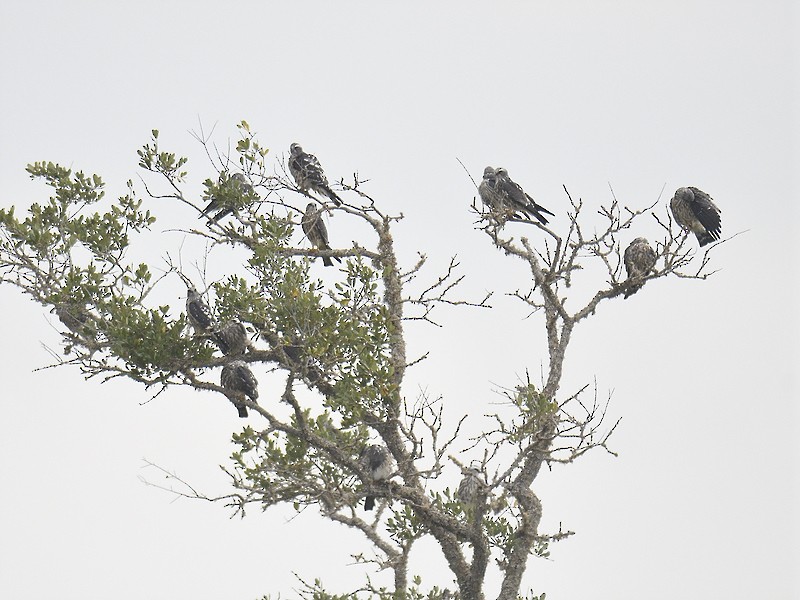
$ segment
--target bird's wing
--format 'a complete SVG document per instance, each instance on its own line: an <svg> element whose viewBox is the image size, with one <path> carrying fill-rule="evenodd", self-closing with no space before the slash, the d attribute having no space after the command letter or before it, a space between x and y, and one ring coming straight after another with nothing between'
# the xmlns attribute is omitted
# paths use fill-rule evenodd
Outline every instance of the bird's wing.
<svg viewBox="0 0 800 600"><path fill-rule="evenodd" d="M254 401L258 398L257 381L249 368L244 363L237 366L237 375L242 384L243 392Z"/></svg>
<svg viewBox="0 0 800 600"><path fill-rule="evenodd" d="M193 319L204 328L209 328L213 321L213 316L210 309L203 301L199 299L189 303L188 302L187 309L192 319Z"/></svg>
<svg viewBox="0 0 800 600"><path fill-rule="evenodd" d="M555 216L555 214L544 207L540 205L529 195L525 192L525 196L528 200L530 204L537 212L541 212L547 214L551 216Z"/></svg>
<svg viewBox="0 0 800 600"><path fill-rule="evenodd" d="M696 188L690 188L694 195L694 199L690 206L696 218L715 239L719 238L721 231L721 219L720 210L715 204L709 195Z"/></svg>
<svg viewBox="0 0 800 600"><path fill-rule="evenodd" d="M528 206L526 195L520 185L515 182L506 176L498 176L496 182L497 189L506 197L511 201L513 209L526 210Z"/></svg>

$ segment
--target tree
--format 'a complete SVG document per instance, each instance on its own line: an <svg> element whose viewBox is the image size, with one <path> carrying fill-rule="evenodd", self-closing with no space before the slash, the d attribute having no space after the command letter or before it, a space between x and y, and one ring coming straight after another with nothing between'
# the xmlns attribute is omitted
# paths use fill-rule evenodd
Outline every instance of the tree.
<svg viewBox="0 0 800 600"><path fill-rule="evenodd" d="M457 448L467 416L424 396L409 402L402 387L406 370L416 363L407 358L404 328L409 319L433 323L433 311L443 305L489 310L490 295L471 301L454 296L461 280L456 258L417 295L407 295L406 283L424 274L425 258L405 269L396 258L391 226L400 218L384 212L356 174L350 182L339 180L341 205L323 205L338 219L358 219L374 233L372 242L333 249L295 243L306 203L320 200L292 182L280 160L270 173L267 152L244 121L232 156L221 155L204 136L198 136L219 175L205 180L205 199L197 205L185 196L187 160L160 149L158 130L138 153L148 202L183 202L201 214L207 202L226 214L181 231L208 244L196 265L236 251L241 264L210 284L207 301L215 326L191 327L181 304L161 304L152 299L178 279L191 289L198 276L167 252L163 265L129 262L128 255L156 220L133 184L102 213L97 208L104 202L103 180L50 163L29 164L28 173L53 189L48 202L33 204L23 220L13 210L0 210L0 282L15 286L56 313L64 325L62 365L76 365L87 379L125 377L141 383L155 396L175 386L186 386L230 400L249 421L232 439L237 447L227 471L234 491L219 498L207 498L188 487L175 493L225 502L243 517L252 503L265 508L287 502L299 510L315 506L323 517L360 531L374 548L374 556L354 558L394 573L390 587L380 587L369 579L351 594L389 598L485 598L484 580L496 562L503 581L496 597L506 600L520 597L523 574L531 556L549 556L549 544L572 535L571 531L540 532L542 504L531 487L544 464L572 462L593 448L605 449L617 423L605 424L607 405L589 385L563 393L560 388L565 358L575 326L594 315L600 303L633 294L655 278L708 278L709 250L698 256L670 216L652 205L632 211L614 199L593 215L565 189L571 208L558 229L496 207L483 212L473 203L477 226L492 245L528 266L529 286L508 292L533 312L542 313L548 353L542 382L526 380L503 391L507 402L488 417L480 435L466 440L466 450ZM645 215L656 217L664 236L655 243L656 263L650 272L626 279L622 267L623 241ZM453 576L425 589L408 568L415 542L428 535L435 539ZM338 281L329 288L311 274L314 257L344 259ZM267 367L283 378L280 393L253 390L251 366ZM245 343L221 344L220 329L241 323L252 338ZM391 475L369 463L365 447L385 448L390 456ZM575 279L602 273L593 292L577 300ZM460 490L441 484L446 467L457 468L466 479ZM318 581L303 584L302 596L336 598ZM362 508L366 497L378 499L374 512ZM509 221L529 236L514 237ZM228 379L220 383L219 370L227 366Z"/></svg>

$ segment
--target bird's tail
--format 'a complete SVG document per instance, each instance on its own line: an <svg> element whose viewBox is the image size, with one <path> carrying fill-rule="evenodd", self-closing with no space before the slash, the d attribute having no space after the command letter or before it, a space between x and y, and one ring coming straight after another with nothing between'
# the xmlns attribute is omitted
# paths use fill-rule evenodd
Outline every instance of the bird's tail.
<svg viewBox="0 0 800 600"><path fill-rule="evenodd" d="M235 405L238 411L238 416L241 418L247 418L248 416L248 412L247 407L243 404L237 404Z"/></svg>
<svg viewBox="0 0 800 600"><path fill-rule="evenodd" d="M532 207L532 211L537 220L543 225L547 225L549 221L538 209L541 209L537 204ZM548 213L551 214L553 213Z"/></svg>
<svg viewBox="0 0 800 600"><path fill-rule="evenodd" d="M341 206L342 202L341 200L335 192L328 187L326 185L323 189L328 198L333 201L336 206Z"/></svg>
<svg viewBox="0 0 800 600"><path fill-rule="evenodd" d="M366 511L370 511L374 509L375 503L375 497L373 496L366 496L364 504L364 508Z"/></svg>
<svg viewBox="0 0 800 600"><path fill-rule="evenodd" d="M333 266L333 261L332 263L331 257L325 256L322 257L324 266L328 267Z"/></svg>
<svg viewBox="0 0 800 600"><path fill-rule="evenodd" d="M535 201L531 200L532 205L536 211L538 211L547 214L551 216L555 216L555 214L544 207L540 205L538 205Z"/></svg>
<svg viewBox="0 0 800 600"><path fill-rule="evenodd" d="M712 234L708 232L700 233L694 232L698 240L700 247L702 247L712 242L716 239Z"/></svg>

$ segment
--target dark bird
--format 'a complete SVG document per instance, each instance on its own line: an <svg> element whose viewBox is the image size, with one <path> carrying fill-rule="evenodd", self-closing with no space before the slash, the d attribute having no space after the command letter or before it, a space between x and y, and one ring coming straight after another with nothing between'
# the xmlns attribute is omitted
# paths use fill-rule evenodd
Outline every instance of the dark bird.
<svg viewBox="0 0 800 600"><path fill-rule="evenodd" d="M642 237L638 237L631 242L624 252L624 262L628 277L629 287L623 298L627 298L638 291L644 284L643 278L648 275L655 265L657 257L655 252L646 239Z"/></svg>
<svg viewBox="0 0 800 600"><path fill-rule="evenodd" d="M495 187L502 204L502 208L514 212L518 211L523 213L529 218L536 218L541 224L546 225L549 221L542 213L554 216L554 214L545 208L535 202L531 196L524 192L520 185L513 181L510 177L507 170L499 166L495 171Z"/></svg>
<svg viewBox="0 0 800 600"><path fill-rule="evenodd" d="M210 222L216 223L222 218L230 214L249 200L254 200L256 196L255 190L242 173L235 173L229 177L224 171L220 176L217 189L210 197L210 201L201 213L201 217L208 217Z"/></svg>
<svg viewBox="0 0 800 600"><path fill-rule="evenodd" d="M226 364L223 368L221 374L221 384L224 389L229 392L229 398L237 409L240 418L246 418L248 415L247 407L243 403L245 396L254 402L258 399L257 381L252 372L244 361L237 360Z"/></svg>
<svg viewBox="0 0 800 600"><path fill-rule="evenodd" d="M671 210L675 220L682 229L693 232L697 237L700 247L720 239L721 231L721 212L709 195L695 187L681 187L675 193L670 203Z"/></svg>
<svg viewBox="0 0 800 600"><path fill-rule="evenodd" d="M316 208L315 203L311 202L307 206L301 221L302 228L307 238L315 248L325 250L331 250L328 240L328 232L322 217L322 210ZM330 256L322 256L324 266L334 266ZM333 257L340 263L342 258L337 257Z"/></svg>
<svg viewBox="0 0 800 600"><path fill-rule="evenodd" d="M341 205L341 200L336 193L331 190L327 179L317 158L313 155L306 153L299 144L293 143L290 147L290 155L288 164L289 170L293 177L299 189L307 193L313 191L332 200L337 206Z"/></svg>
<svg viewBox="0 0 800 600"><path fill-rule="evenodd" d="M212 333L212 338L219 348L221 352L227 356L242 355L250 346L250 341L245 326L237 319L228 321L224 324L214 329Z"/></svg>
<svg viewBox="0 0 800 600"><path fill-rule="evenodd" d="M493 213L503 219L506 219L511 216L517 219L524 219L528 215L523 211L518 211L516 206L509 199L508 195L502 191L498 184L498 170L488 165L484 170L482 181L478 188L483 204Z"/></svg>
<svg viewBox="0 0 800 600"><path fill-rule="evenodd" d="M359 465L367 474L372 481L382 481L387 479L392 475L393 460L387 449L383 446L377 445L367 445L361 452L358 459ZM375 496L368 495L365 500L364 508L368 511L373 510L375 503Z"/></svg>
<svg viewBox="0 0 800 600"><path fill-rule="evenodd" d="M186 310L189 321L197 332L205 332L211 329L214 323L213 313L209 307L203 300L201 296L193 287L189 287L187 293Z"/></svg>

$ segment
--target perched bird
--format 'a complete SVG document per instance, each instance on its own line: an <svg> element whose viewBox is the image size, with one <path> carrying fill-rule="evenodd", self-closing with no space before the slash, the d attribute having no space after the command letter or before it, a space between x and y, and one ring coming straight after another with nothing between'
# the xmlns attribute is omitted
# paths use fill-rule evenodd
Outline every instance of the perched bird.
<svg viewBox="0 0 800 600"><path fill-rule="evenodd" d="M208 217L210 222L216 223L222 218L232 213L238 207L242 205L242 198L245 196L255 197L255 190L242 173L235 173L229 177L224 171L220 176L217 192L210 197L210 201L201 213L201 217ZM213 216L210 215L215 212Z"/></svg>
<svg viewBox="0 0 800 600"><path fill-rule="evenodd" d="M301 225L304 232L308 239L315 248L326 250L331 250L328 240L328 232L322 217L322 210L316 208L315 203L311 202L307 206L301 221ZM333 264L331 257L322 256L324 266L332 266ZM342 258L337 257L333 257L340 263Z"/></svg>
<svg viewBox="0 0 800 600"><path fill-rule="evenodd" d="M643 278L650 273L656 262L656 254L654 250L646 239L642 237L638 237L631 242L624 252L624 262L628 277L628 281L632 283L624 295L625 299L638 291L644 285Z"/></svg>
<svg viewBox="0 0 800 600"><path fill-rule="evenodd" d="M201 332L205 332L211 329L214 323L213 313L209 307L202 299L201 295L192 287L188 287L186 306L187 315L190 322L196 331Z"/></svg>
<svg viewBox="0 0 800 600"><path fill-rule="evenodd" d="M546 225L549 221L542 213L554 216L554 214L534 201L531 196L524 192L520 185L513 181L505 168L499 167L495 170L495 188L502 203L502 207L513 212L522 212L529 218L536 218L541 224Z"/></svg>
<svg viewBox="0 0 800 600"><path fill-rule="evenodd" d="M721 212L709 195L695 187L681 187L675 193L670 203L671 210L675 220L682 229L693 232L696 236L701 247L719 239L721 234Z"/></svg>
<svg viewBox="0 0 800 600"><path fill-rule="evenodd" d="M77 335L84 336L91 333L90 329L90 316L85 303L73 302L66 302L55 305L51 312L54 312L64 326Z"/></svg>
<svg viewBox="0 0 800 600"><path fill-rule="evenodd" d="M465 504L471 505L475 503L481 490L485 485L481 477L480 471L475 468L468 468L465 472L463 477L458 487L455 495L456 499Z"/></svg>
<svg viewBox="0 0 800 600"><path fill-rule="evenodd" d="M250 341L245 326L237 319L229 321L213 330L212 335L213 339L222 353L228 356L241 355L247 350L250 345Z"/></svg>
<svg viewBox="0 0 800 600"><path fill-rule="evenodd" d="M290 155L288 164L289 170L293 177L299 189L305 192L313 191L332 200L337 206L341 205L341 200L336 193L331 190L327 179L317 158L313 155L306 153L299 144L293 143L290 147Z"/></svg>
<svg viewBox="0 0 800 600"><path fill-rule="evenodd" d="M257 381L252 372L244 361L236 360L224 365L221 374L221 386L230 393L229 398L234 405L238 410L239 417L244 418L248 416L247 407L242 403L245 396L254 402L258 399Z"/></svg>
<svg viewBox="0 0 800 600"><path fill-rule="evenodd" d="M358 461L361 468L367 472L367 474L372 481L382 481L387 479L392 475L393 459L385 446L373 445L366 446L361 452ZM365 500L364 508L368 511L373 509L375 504L375 496L368 495Z"/></svg>
<svg viewBox="0 0 800 600"><path fill-rule="evenodd" d="M496 171L492 166L487 166L484 170L482 181L478 187L479 194L484 205L492 211L500 211L504 210L504 203L499 191L496 186Z"/></svg>

